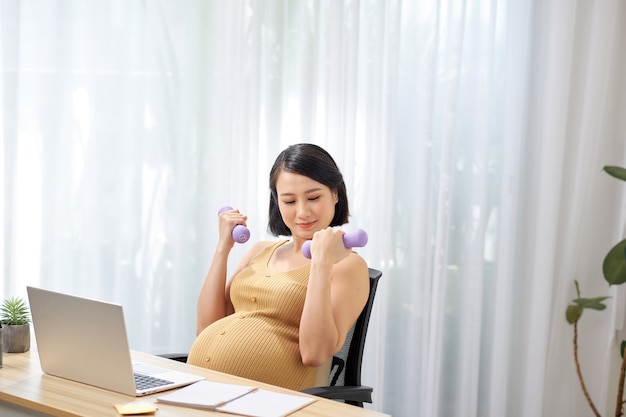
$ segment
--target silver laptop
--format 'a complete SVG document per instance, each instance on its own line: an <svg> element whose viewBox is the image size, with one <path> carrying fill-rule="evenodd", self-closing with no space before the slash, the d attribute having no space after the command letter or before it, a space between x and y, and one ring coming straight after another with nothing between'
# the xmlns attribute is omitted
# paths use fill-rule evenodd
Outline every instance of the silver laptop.
<svg viewBox="0 0 626 417"><path fill-rule="evenodd" d="M61 293L29 286L27 289L38 353L42 370L48 374L133 396L142 396L194 383L205 378L199 376L170 370L132 361L127 336L122 306L115 304Z"/></svg>

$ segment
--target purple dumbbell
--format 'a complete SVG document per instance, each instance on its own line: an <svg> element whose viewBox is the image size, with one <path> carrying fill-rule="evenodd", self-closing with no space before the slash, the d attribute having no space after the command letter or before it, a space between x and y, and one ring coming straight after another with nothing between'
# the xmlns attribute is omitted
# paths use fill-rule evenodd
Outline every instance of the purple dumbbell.
<svg viewBox="0 0 626 417"><path fill-rule="evenodd" d="M250 233L249 229L242 225L236 225L232 231L232 237L236 243L243 243L247 242L250 236ZM224 206L218 211L218 215L223 212L233 210L233 208L229 206Z"/></svg>
<svg viewBox="0 0 626 417"><path fill-rule="evenodd" d="M343 234L343 239L344 245L346 248L359 247L363 247L367 244L368 240L368 236L366 232L362 229L357 229L357 230ZM311 259L311 254L310 249L311 241L305 241L302 247L302 253L306 258Z"/></svg>

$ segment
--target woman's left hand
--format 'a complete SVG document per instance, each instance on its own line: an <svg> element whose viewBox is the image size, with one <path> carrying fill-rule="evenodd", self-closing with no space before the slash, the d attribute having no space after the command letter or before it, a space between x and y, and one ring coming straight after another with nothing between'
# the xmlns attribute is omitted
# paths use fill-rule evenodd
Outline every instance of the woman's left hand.
<svg viewBox="0 0 626 417"><path fill-rule="evenodd" d="M310 248L311 252L311 258L320 261L327 262L333 265L339 262L349 256L351 252L351 248L345 248L343 238L345 232L339 229L329 227L314 233Z"/></svg>

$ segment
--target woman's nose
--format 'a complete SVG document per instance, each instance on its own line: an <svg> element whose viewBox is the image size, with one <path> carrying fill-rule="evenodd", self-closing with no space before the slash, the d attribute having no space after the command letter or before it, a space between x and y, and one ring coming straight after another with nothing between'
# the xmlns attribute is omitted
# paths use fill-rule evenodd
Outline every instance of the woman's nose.
<svg viewBox="0 0 626 417"><path fill-rule="evenodd" d="M299 202L297 205L297 216L300 218L306 218L309 214L309 208L308 204L305 200L304 202Z"/></svg>

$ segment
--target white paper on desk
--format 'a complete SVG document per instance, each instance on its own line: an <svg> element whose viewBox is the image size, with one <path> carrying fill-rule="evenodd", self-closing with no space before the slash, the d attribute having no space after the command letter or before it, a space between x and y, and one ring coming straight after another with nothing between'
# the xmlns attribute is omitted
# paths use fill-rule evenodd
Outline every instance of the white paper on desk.
<svg viewBox="0 0 626 417"><path fill-rule="evenodd" d="M157 402L167 403L192 407L206 408L215 409L222 405L241 397L257 389L257 387L232 384L220 383L206 380L202 380L183 388L179 389L168 394L157 398Z"/></svg>
<svg viewBox="0 0 626 417"><path fill-rule="evenodd" d="M252 417L281 417L286 416L308 405L317 399L298 395L294 395L259 389L217 408L218 411Z"/></svg>

